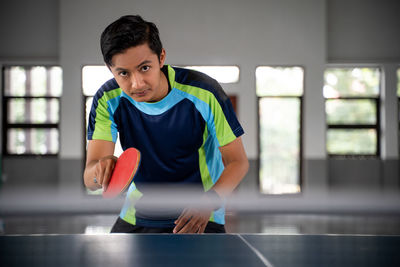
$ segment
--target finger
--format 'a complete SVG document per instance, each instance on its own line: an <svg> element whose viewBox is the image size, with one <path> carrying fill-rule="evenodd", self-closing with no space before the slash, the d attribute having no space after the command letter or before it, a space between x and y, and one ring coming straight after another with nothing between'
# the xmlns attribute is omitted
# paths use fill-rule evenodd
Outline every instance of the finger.
<svg viewBox="0 0 400 267"><path fill-rule="evenodd" d="M173 228L173 233L177 233L178 232L189 222L190 218L188 217L182 217L177 223L174 229Z"/></svg>
<svg viewBox="0 0 400 267"><path fill-rule="evenodd" d="M185 209L175 222L176 225L174 229L173 228L173 233L177 233L190 219L192 216L190 210L191 209Z"/></svg>
<svg viewBox="0 0 400 267"><path fill-rule="evenodd" d="M204 233L204 232L209 220L209 217L207 212L200 212L199 222L200 220L199 226L200 224L199 228L198 228L196 233L200 234Z"/></svg>
<svg viewBox="0 0 400 267"><path fill-rule="evenodd" d="M193 222L189 221L176 233L179 234L189 233L193 233L197 230L193 229L195 228L193 224Z"/></svg>
<svg viewBox="0 0 400 267"><path fill-rule="evenodd" d="M186 212L186 209L184 209L182 213L180 215L174 222L175 224L179 223L177 222L180 221Z"/></svg>
<svg viewBox="0 0 400 267"><path fill-rule="evenodd" d="M101 167L99 163L96 164L95 172L95 176L97 181L97 185L101 187L102 180L101 171Z"/></svg>
<svg viewBox="0 0 400 267"><path fill-rule="evenodd" d="M179 233L195 233L199 230L200 226L204 223L204 220L199 215L195 214L190 219L178 232Z"/></svg>
<svg viewBox="0 0 400 267"><path fill-rule="evenodd" d="M94 175L93 182L97 188L101 188L100 184L99 183L99 178L98 167L96 164L94 170Z"/></svg>
<svg viewBox="0 0 400 267"><path fill-rule="evenodd" d="M198 218L192 218L178 233L178 234L185 233L196 233L198 232L200 227L201 227L201 221L198 220Z"/></svg>
<svg viewBox="0 0 400 267"><path fill-rule="evenodd" d="M104 165L102 161L99 161L97 165L98 178L98 182L102 187L104 180Z"/></svg>
<svg viewBox="0 0 400 267"><path fill-rule="evenodd" d="M101 185L99 183L97 177L96 179L97 175L96 175L93 179L93 181L96 187L99 189L101 188Z"/></svg>
<svg viewBox="0 0 400 267"><path fill-rule="evenodd" d="M200 234L204 233L206 227L208 222L205 223L199 228L198 233Z"/></svg>
<svg viewBox="0 0 400 267"><path fill-rule="evenodd" d="M111 176L112 170L112 166L109 164L107 164L105 169L104 174L103 186L104 190L106 190L108 186Z"/></svg>
<svg viewBox="0 0 400 267"><path fill-rule="evenodd" d="M187 218L191 216L190 214L191 212L190 208L185 208L182 212L178 218L179 219L176 219L174 223L176 224L183 220L185 220L185 218Z"/></svg>

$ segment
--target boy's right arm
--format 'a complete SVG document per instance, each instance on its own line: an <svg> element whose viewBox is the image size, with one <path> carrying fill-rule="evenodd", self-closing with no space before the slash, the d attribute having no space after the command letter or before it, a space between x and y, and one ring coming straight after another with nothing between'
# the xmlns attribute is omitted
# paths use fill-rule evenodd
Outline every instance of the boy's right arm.
<svg viewBox="0 0 400 267"><path fill-rule="evenodd" d="M115 145L112 141L98 140L90 140L88 144L87 150L86 163L84 174L84 183L87 188L91 190L95 190L99 189L103 187L105 189L107 186L116 162L117 158L113 156Z"/></svg>

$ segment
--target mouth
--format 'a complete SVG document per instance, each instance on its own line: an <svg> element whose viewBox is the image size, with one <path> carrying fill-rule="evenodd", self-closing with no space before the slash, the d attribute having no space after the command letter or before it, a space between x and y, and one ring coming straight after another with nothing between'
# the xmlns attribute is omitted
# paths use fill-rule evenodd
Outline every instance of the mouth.
<svg viewBox="0 0 400 267"><path fill-rule="evenodd" d="M144 89L146 90L137 91L132 94L136 96L138 97L142 97L146 95L148 93L149 89Z"/></svg>

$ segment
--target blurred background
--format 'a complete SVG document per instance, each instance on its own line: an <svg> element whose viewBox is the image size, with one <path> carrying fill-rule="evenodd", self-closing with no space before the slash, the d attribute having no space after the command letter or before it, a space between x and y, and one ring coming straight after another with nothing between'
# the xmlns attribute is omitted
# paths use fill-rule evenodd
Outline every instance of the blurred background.
<svg viewBox="0 0 400 267"><path fill-rule="evenodd" d="M86 192L82 181L86 144L86 122L94 92L112 76L103 63L99 45L100 34L107 25L122 15L137 14L157 25L167 54L166 64L196 69L210 75L219 81L233 102L237 115L245 131L243 140L250 163L249 172L228 203L227 228L230 232L263 233L400 234L400 169L399 159L400 117L400 3L396 0L253 0L246 1L224 0L215 1L173 0L168 1L104 0L1 0L0 5L1 127L0 234L71 233L106 233L118 215L123 199L103 200L98 192Z"/></svg>

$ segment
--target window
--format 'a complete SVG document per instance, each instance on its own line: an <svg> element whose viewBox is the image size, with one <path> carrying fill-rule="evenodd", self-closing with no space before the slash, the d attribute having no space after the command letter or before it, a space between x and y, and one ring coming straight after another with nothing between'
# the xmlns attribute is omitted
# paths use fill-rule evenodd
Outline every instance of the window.
<svg viewBox="0 0 400 267"><path fill-rule="evenodd" d="M105 82L114 77L110 71L106 66L102 65L89 65L82 68L82 87L84 99L85 111L85 134L84 139L85 145L87 142L87 131L89 116L93 101L93 97L97 91ZM119 141L118 137L116 144L114 155L119 156L123 151L121 147Z"/></svg>
<svg viewBox="0 0 400 267"><path fill-rule="evenodd" d="M258 98L259 120L259 179L261 192L267 194L284 194L297 193L301 191L301 119L304 71L302 67L281 67L261 66L256 69L256 90Z"/></svg>
<svg viewBox="0 0 400 267"><path fill-rule="evenodd" d="M62 93L62 71L60 67L56 66L4 66L3 73L3 155L57 155L59 151L59 131L60 109L60 97Z"/></svg>
<svg viewBox="0 0 400 267"><path fill-rule="evenodd" d="M183 68L195 70L206 74L216 80L220 83L225 84L233 83L237 83L239 80L240 71L239 67L235 66L184 66ZM238 116L238 99L237 95L227 93L228 96L232 104L234 110L237 116ZM225 87L224 90L226 89Z"/></svg>
<svg viewBox="0 0 400 267"><path fill-rule="evenodd" d="M216 80L220 83L237 83L239 80L240 69L236 66L185 66L184 68L196 70L204 73L208 75Z"/></svg>
<svg viewBox="0 0 400 267"><path fill-rule="evenodd" d="M327 125L327 151L330 156L377 156L380 154L379 121L379 112L380 70L377 68L354 68L327 68L324 75L324 85L323 92L325 99L325 106Z"/></svg>

